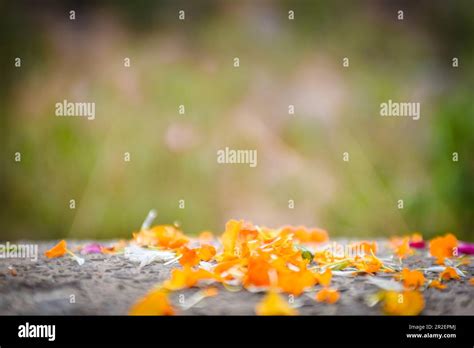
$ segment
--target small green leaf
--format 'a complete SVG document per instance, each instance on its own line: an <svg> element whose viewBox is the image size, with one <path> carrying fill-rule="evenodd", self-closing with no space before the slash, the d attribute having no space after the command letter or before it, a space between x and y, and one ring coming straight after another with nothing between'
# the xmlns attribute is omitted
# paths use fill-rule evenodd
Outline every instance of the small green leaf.
<svg viewBox="0 0 474 348"><path fill-rule="evenodd" d="M311 261L313 260L313 256L311 252L308 250L304 250L303 252L302 250L302 255L303 259L307 259L307 260Z"/></svg>

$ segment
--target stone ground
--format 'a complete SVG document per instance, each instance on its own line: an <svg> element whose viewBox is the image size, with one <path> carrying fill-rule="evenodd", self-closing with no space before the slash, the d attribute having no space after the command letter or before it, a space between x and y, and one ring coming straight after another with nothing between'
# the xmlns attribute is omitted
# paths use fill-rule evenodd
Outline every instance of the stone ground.
<svg viewBox="0 0 474 348"><path fill-rule="evenodd" d="M85 255L86 262L81 267L69 257L54 259L46 259L42 254L55 243L39 243L39 256L37 262L26 259L0 259L0 315L125 315L133 303L157 283L167 278L173 266L154 263L139 270L137 264L127 260L121 255ZM378 290L375 286L367 283L363 277L333 277L333 286L342 293L338 304L330 305L318 303L306 296L297 299L299 313L303 315L380 315L380 308L367 306L364 301L365 296ZM171 298L179 313L185 315L252 315L256 304L262 297L263 293L251 293L246 291L230 292L218 285L220 291L216 297L206 298L197 305L185 311L178 308L178 296L183 293L187 299L198 289L190 289L172 294ZM474 315L474 287L466 281L474 275L474 267L471 263L467 270L468 277L461 281L453 281L448 284L448 289L441 291L428 288L424 293L426 305L422 315ZM431 261L415 255L407 263L410 267L429 266ZM70 295L75 295L75 303L70 303ZM68 242L73 249L75 242Z"/></svg>

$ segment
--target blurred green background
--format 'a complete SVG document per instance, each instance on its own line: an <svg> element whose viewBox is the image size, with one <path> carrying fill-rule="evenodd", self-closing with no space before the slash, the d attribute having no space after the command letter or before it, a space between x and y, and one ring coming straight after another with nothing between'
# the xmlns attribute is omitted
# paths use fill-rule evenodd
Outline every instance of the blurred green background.
<svg viewBox="0 0 474 348"><path fill-rule="evenodd" d="M331 236L366 237L397 235L418 231L426 237L453 231L459 238L474 241L474 20L473 1L424 1L199 1L0 1L2 82L0 97L2 156L0 177L1 213L0 239L95 238L128 238L140 225L150 208L158 211L157 223L180 222L187 234L208 230L220 233L229 218L244 218L261 225L301 224L326 228ZM379 104L388 100L421 102L421 120L399 117L386 118L379 116ZM258 150L258 166L217 164L215 151L226 147ZM96 120L55 116L55 104L64 100L96 102ZM22 57L22 68L14 68L14 57ZM178 21L178 10L185 9L186 21ZM69 21L69 10L76 10L76 21ZM233 68L233 57L240 57L240 68ZM22 152L22 162L14 162L15 152ZM397 20L397 10L404 10L404 21ZM452 57L459 58L459 68L452 68ZM342 67L342 58L349 57L350 67ZM288 10L295 11L295 21L288 20ZM459 152L459 162L452 162L452 152ZM288 115L289 104L295 105L295 115ZM131 68L124 67L125 56L131 59ZM124 152L130 152L131 162L124 162ZM350 162L343 162L343 152L349 152ZM70 199L76 199L76 209L69 209ZM404 199L404 209L397 209L398 199ZM185 115L177 113L180 104L185 105ZM185 209L178 208L180 198L185 200ZM288 207L288 200L295 200L294 210Z"/></svg>

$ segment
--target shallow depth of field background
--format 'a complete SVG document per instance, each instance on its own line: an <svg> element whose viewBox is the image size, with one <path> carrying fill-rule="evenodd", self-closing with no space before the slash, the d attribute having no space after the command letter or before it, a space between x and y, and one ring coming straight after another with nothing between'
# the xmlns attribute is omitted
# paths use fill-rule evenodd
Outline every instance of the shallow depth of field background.
<svg viewBox="0 0 474 348"><path fill-rule="evenodd" d="M2 159L0 172L1 218L0 239L39 238L127 238L137 229L151 208L157 208L159 224L179 221L189 235L208 229L220 234L229 218L244 218L261 225L301 224L326 228L332 236L366 237L398 235L418 231L428 237L452 231L461 239L474 241L474 6L472 1L292 1L89 1L81 5L66 1L11 1L0 3L2 83L0 96ZM216 162L216 151L226 147L258 150L258 168L241 165L221 165ZM421 120L400 117L386 118L379 116L379 104L388 100L421 102ZM96 119L55 117L55 103L65 100L96 102ZM14 57L22 57L22 69L13 67ZM179 8L186 11L186 21L177 21ZM405 21L396 20L398 8L405 10ZM459 57L460 68L451 68L451 58ZM350 68L342 68L342 57L350 57ZM14 152L22 152L22 163L14 163ZM288 115L288 104L295 104L296 115ZM132 67L124 68L123 58L130 56ZM233 68L233 57L240 57L240 69ZM70 9L76 10L76 22L68 19ZM295 11L295 21L286 19L290 8ZM186 106L186 115L177 114L180 103ZM76 199L76 210L69 210L69 199ZM350 152L350 163L342 161L342 153ZM123 162L124 152L131 152L131 162ZM178 199L185 199L186 209L178 209ZM397 209L397 199L404 199L404 210ZM294 210L288 209L288 199L296 201ZM454 152L459 152L459 162L451 161Z"/></svg>

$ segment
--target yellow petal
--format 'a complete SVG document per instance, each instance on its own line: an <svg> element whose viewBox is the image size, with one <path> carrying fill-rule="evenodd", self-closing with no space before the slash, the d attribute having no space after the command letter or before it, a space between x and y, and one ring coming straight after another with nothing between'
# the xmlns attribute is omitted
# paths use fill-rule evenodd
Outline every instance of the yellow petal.
<svg viewBox="0 0 474 348"><path fill-rule="evenodd" d="M420 292L416 291L402 291L404 292L386 291L383 297L384 303L382 308L385 314L392 315L416 315L420 314L423 309L425 304L423 296Z"/></svg>
<svg viewBox="0 0 474 348"><path fill-rule="evenodd" d="M260 303L257 304L256 309L256 313L259 315L275 316L280 315L298 315L297 311L290 306L279 294L273 291L269 291L265 296Z"/></svg>
<svg viewBox="0 0 474 348"><path fill-rule="evenodd" d="M174 315L174 310L169 302L167 292L161 289L155 289L147 294L142 298L130 309L129 314L132 315Z"/></svg>

